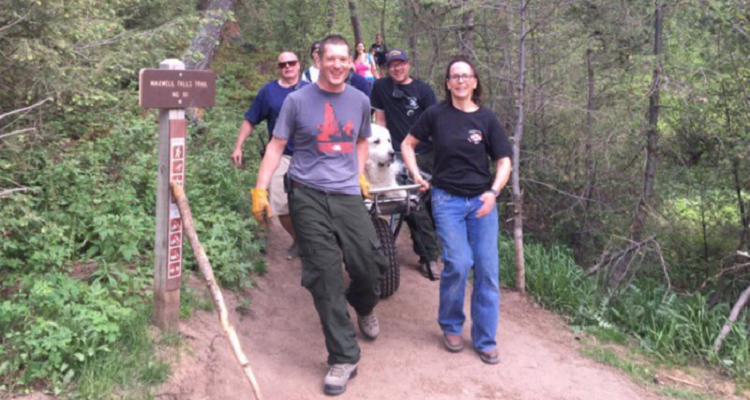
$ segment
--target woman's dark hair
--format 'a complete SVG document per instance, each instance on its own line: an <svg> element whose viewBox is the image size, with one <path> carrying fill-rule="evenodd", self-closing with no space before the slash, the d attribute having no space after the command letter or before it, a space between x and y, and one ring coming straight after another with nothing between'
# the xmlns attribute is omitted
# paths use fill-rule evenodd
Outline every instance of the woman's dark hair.
<svg viewBox="0 0 750 400"><path fill-rule="evenodd" d="M468 57L461 55L452 57L446 69L444 86L445 92L445 103L452 105L452 97L447 85L450 78L450 70L453 65L459 62L465 63L469 65L476 79L477 85L472 94L472 101L481 107L482 101L482 87L480 79L475 67Z"/></svg>
<svg viewBox="0 0 750 400"><path fill-rule="evenodd" d="M367 52L363 42L359 42L355 44L354 53L353 59L354 58L356 59L358 56L358 52L357 48L361 43L363 46L363 50L362 52L366 54Z"/></svg>

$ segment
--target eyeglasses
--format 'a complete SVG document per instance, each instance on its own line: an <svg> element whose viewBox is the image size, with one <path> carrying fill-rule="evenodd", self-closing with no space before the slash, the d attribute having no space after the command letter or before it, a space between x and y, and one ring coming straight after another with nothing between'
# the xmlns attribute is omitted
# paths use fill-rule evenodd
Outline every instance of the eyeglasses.
<svg viewBox="0 0 750 400"><path fill-rule="evenodd" d="M400 99L405 97L405 93L401 90L395 87L392 94L392 97L396 99Z"/></svg>
<svg viewBox="0 0 750 400"><path fill-rule="evenodd" d="M279 69L282 69L288 67L295 67L298 63L297 59L292 61L280 62L277 64Z"/></svg>
<svg viewBox="0 0 750 400"><path fill-rule="evenodd" d="M451 80L457 81L464 80L462 81L467 81L470 79L476 78L475 77L475 75L470 75L464 74L462 75L450 75L449 78Z"/></svg>

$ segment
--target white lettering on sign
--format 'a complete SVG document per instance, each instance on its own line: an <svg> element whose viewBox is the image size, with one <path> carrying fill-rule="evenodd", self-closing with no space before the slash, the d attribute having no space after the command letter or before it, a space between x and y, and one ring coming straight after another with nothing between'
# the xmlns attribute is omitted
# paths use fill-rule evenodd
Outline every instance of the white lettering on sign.
<svg viewBox="0 0 750 400"><path fill-rule="evenodd" d="M175 85L174 81L168 80L163 80L159 81L150 81L150 86L155 87L166 87L171 88L175 87Z"/></svg>
<svg viewBox="0 0 750 400"><path fill-rule="evenodd" d="M167 279L180 278L182 270L182 257L181 253L183 245L182 230L182 222L176 202L171 193L169 195L169 227L168 250L168 270ZM170 147L169 180L178 184L179 186L184 187L185 165L185 137L170 138ZM175 92L179 97L180 92Z"/></svg>

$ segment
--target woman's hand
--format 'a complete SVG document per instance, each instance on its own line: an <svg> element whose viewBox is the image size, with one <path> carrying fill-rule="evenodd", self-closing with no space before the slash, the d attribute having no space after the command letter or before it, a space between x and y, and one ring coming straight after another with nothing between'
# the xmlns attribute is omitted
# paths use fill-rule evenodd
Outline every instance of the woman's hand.
<svg viewBox="0 0 750 400"><path fill-rule="evenodd" d="M430 190L430 186L429 182L422 177L421 174L417 174L414 178L416 184L418 184L421 186L418 190L418 191L423 192Z"/></svg>
<svg viewBox="0 0 750 400"><path fill-rule="evenodd" d="M476 213L476 217L479 218L483 217L489 214L496 205L496 197L494 193L487 191L481 195L479 199L483 202L483 204Z"/></svg>

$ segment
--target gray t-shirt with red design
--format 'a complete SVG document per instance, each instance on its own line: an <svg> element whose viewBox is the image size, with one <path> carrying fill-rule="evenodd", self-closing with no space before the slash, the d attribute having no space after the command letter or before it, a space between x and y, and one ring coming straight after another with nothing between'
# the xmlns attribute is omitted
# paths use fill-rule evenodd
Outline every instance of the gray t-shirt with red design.
<svg viewBox="0 0 750 400"><path fill-rule="evenodd" d="M273 135L281 139L293 141L295 149L290 166L289 173L294 180L302 184L324 192L358 195L360 191L358 179L358 162L356 148L357 137L368 138L371 134L370 103L368 97L358 90L348 85L339 93L332 93L321 90L316 83L298 90L287 97L283 105L274 130Z"/></svg>

